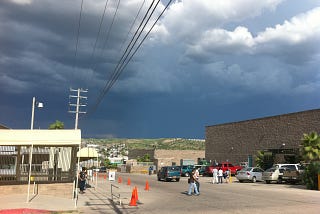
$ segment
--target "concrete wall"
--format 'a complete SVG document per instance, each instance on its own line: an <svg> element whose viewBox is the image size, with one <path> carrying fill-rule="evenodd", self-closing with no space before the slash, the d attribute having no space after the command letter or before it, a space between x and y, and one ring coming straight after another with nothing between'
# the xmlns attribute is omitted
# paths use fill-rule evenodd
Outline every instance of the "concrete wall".
<svg viewBox="0 0 320 214"><path fill-rule="evenodd" d="M197 164L198 158L204 158L205 156L205 151L201 150L155 150L155 155L154 157L156 161L155 162L156 167L157 165L157 169L162 166L167 166L167 165L171 166L174 162L175 164L176 165L180 165L180 160L183 159L193 159Z"/></svg>
<svg viewBox="0 0 320 214"><path fill-rule="evenodd" d="M63 198L70 199L72 198L73 183L58 183L54 184L36 184L35 189L36 193L39 195L49 195ZM8 185L0 186L0 188L1 192L9 195L14 194L26 194L27 197L28 187L28 185L24 184L26 185ZM32 196L34 188L34 184L32 183L30 187L30 194L32 198Z"/></svg>
<svg viewBox="0 0 320 214"><path fill-rule="evenodd" d="M294 113L275 116L251 120L224 124L211 126L206 126L206 140L205 159L219 162L228 160L234 164L239 164L239 162L247 161L249 155L253 155L253 161L258 150L271 149L277 149L286 148L284 149L298 148L304 133L309 133L313 131L320 132L320 109L312 110Z"/></svg>
<svg viewBox="0 0 320 214"><path fill-rule="evenodd" d="M193 159L197 164L198 158L204 158L205 156L205 151L203 150L159 150L155 149L157 150L130 150L129 153L129 159L135 159L139 156L141 157L145 155L145 154L149 154L151 159L154 163L156 165L157 169L162 166L170 166L174 164L176 165L180 165L180 160L183 159Z"/></svg>

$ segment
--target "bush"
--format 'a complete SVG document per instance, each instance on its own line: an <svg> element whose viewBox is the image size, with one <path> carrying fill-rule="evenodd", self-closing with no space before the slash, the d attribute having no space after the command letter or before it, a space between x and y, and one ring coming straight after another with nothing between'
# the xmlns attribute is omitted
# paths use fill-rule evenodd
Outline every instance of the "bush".
<svg viewBox="0 0 320 214"><path fill-rule="evenodd" d="M318 174L320 174L320 162L312 162L306 167L305 172L303 177L303 181L308 189L314 190L318 190Z"/></svg>

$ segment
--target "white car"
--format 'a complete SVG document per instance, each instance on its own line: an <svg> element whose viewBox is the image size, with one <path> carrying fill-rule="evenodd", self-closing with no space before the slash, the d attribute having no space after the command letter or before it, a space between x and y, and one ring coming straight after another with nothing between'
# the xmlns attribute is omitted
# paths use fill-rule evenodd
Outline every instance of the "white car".
<svg viewBox="0 0 320 214"><path fill-rule="evenodd" d="M263 181L262 178L262 174L264 171L264 170L258 167L246 167L237 172L236 179L237 177L238 181L242 183L244 181L250 181L254 183L257 181Z"/></svg>

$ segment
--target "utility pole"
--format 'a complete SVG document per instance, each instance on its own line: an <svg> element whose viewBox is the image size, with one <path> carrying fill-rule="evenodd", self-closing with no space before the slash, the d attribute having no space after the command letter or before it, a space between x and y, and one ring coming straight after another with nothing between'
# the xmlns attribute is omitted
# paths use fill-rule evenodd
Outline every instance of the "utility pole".
<svg viewBox="0 0 320 214"><path fill-rule="evenodd" d="M67 111L70 113L74 113L76 114L75 123L75 129L78 129L78 124L79 114L84 114L87 112L83 111L80 111L80 107L83 107L87 105L81 102L82 99L86 99L87 101L87 97L83 96L81 96L81 93L86 93L89 91L87 90L86 90L78 88L77 90L75 89L70 88L70 92L77 92L77 95L69 95L69 104L70 108L73 107L75 107L75 110L71 110ZM72 103L71 100L72 98L76 98L76 103Z"/></svg>

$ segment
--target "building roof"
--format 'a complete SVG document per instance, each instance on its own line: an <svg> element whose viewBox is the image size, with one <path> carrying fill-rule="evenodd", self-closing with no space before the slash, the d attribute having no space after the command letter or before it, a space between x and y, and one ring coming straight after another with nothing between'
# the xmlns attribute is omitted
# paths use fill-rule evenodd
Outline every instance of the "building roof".
<svg viewBox="0 0 320 214"><path fill-rule="evenodd" d="M12 146L25 145L46 146L60 146L81 145L81 130L73 130L75 129L68 130L64 129L50 130L32 130L30 129L26 130L0 129L0 146Z"/></svg>

